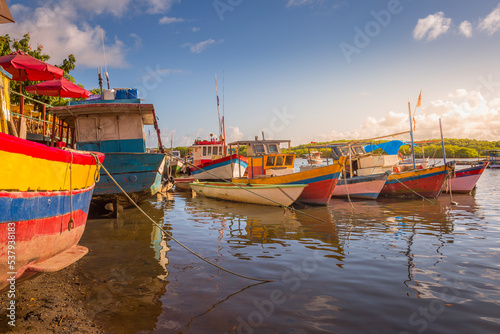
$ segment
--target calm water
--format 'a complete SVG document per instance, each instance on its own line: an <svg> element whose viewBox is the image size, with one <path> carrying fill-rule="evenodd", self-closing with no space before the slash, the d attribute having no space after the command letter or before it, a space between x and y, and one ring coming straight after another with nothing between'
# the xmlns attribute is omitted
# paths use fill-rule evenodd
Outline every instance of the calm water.
<svg viewBox="0 0 500 334"><path fill-rule="evenodd" d="M487 169L480 180L475 196L453 195L456 206L450 206L450 196L444 195L432 203L420 200L386 200L374 202L353 202L354 210L347 201L333 199L328 207L301 208L319 220L297 213L293 214L278 208L217 201L184 193L174 193L173 200L153 199L141 206L176 238L203 256L223 267L241 274L276 281L263 284L227 274L199 260L157 229L136 210L125 210L118 220L90 220L81 242L92 251L80 261L87 277L81 280L88 291L88 303L95 313L95 321L109 332L124 333L455 333L500 333L500 170Z"/></svg>

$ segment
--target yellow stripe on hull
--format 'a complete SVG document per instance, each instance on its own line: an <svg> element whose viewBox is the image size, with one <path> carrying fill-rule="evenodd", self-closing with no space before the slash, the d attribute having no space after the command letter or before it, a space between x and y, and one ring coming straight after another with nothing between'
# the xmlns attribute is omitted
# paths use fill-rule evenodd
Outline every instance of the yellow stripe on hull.
<svg viewBox="0 0 500 334"><path fill-rule="evenodd" d="M85 165L73 164L70 172L70 163L54 161L27 156L23 154L0 151L0 161L2 161L2 178L0 178L0 189L22 191L61 191L70 189L70 175L72 172L72 183L73 189L81 189L89 187L94 183L97 165Z"/></svg>

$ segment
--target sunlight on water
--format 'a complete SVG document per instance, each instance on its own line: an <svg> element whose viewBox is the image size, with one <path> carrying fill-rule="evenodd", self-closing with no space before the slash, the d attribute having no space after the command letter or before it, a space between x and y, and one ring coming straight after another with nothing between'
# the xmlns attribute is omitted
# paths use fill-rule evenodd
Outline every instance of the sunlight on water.
<svg viewBox="0 0 500 334"><path fill-rule="evenodd" d="M135 210L128 210L116 221L90 221L81 243L94 251L82 261L93 284L96 320L107 330L123 333L153 332L158 333L371 333L466 333L494 333L500 331L500 271L499 264L500 218L497 209L500 205L499 170L486 170L474 195L443 195L432 203L420 200L382 200L350 203L342 200L332 200L328 207L300 207L294 212L277 208L219 201L184 193L175 193L172 200L161 199L144 204L143 208L177 239L196 252L216 264L240 274L275 281L265 284L233 276L210 266L182 248L164 233L155 228Z"/></svg>

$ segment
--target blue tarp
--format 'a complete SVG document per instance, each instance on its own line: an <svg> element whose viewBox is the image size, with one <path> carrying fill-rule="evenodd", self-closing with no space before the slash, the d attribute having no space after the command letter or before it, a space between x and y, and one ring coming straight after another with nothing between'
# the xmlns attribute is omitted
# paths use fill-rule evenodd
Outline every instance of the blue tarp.
<svg viewBox="0 0 500 334"><path fill-rule="evenodd" d="M408 144L404 142L399 140L395 140L393 141L387 142L376 145L366 145L364 148L367 153L371 152L372 150L374 151L379 148L383 150L386 154L393 155L394 155L398 154L399 150L402 145L406 145Z"/></svg>

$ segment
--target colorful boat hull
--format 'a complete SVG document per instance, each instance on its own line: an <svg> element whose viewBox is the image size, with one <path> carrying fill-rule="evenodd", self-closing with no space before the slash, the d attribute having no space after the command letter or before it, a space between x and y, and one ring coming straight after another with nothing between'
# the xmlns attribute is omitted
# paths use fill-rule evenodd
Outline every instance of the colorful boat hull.
<svg viewBox="0 0 500 334"><path fill-rule="evenodd" d="M337 163L327 166L314 168L299 172L283 175L267 177L259 177L250 179L242 178L236 178L232 180L234 183L243 184L241 183L250 184L306 184L308 186L299 197L297 201L302 203L316 205L327 205L331 198L344 166L347 157L341 157Z"/></svg>
<svg viewBox="0 0 500 334"><path fill-rule="evenodd" d="M165 161L165 155L158 153L106 153L106 157L103 166L120 186L136 203L149 198L161 190L162 175ZM115 201L117 201L124 208L133 206L113 180L108 175L103 168L101 169L99 180L96 185L92 202L98 206Z"/></svg>
<svg viewBox="0 0 500 334"><path fill-rule="evenodd" d="M387 179L391 173L389 172L363 176L359 176L352 178L340 178L336 185L333 193L333 197L351 198L355 199L372 200L376 200L385 184Z"/></svg>
<svg viewBox="0 0 500 334"><path fill-rule="evenodd" d="M196 182L190 184L192 190L198 194L206 197L224 200L254 204L277 206L288 206L294 203L308 185L300 184L293 185L289 184L285 185L278 184L268 185L236 185L224 182Z"/></svg>
<svg viewBox="0 0 500 334"><path fill-rule="evenodd" d="M195 167L191 167L191 176L199 180L228 180L235 177L239 177L244 175L247 167L247 162L246 158L238 154L234 154L230 156L224 157L200 164Z"/></svg>
<svg viewBox="0 0 500 334"><path fill-rule="evenodd" d="M47 272L59 270L74 262L87 253L87 248L77 245L85 228L90 203L99 166L95 159L103 161L104 155L52 148L0 133L0 159L2 163L0 174L0 239L7 241L0 246L0 290L16 281L30 277L39 272Z"/></svg>
<svg viewBox="0 0 500 334"><path fill-rule="evenodd" d="M392 174L388 178L380 194L380 195L388 197L424 197L437 198L444 187L444 182L452 174L454 167L454 162L450 162L445 165L437 167L419 169Z"/></svg>
<svg viewBox="0 0 500 334"><path fill-rule="evenodd" d="M454 175L449 181L446 185L446 193L451 189L451 193L457 193L470 194L476 185L477 182L484 171L490 163L486 161L476 166L459 170L456 170Z"/></svg>

